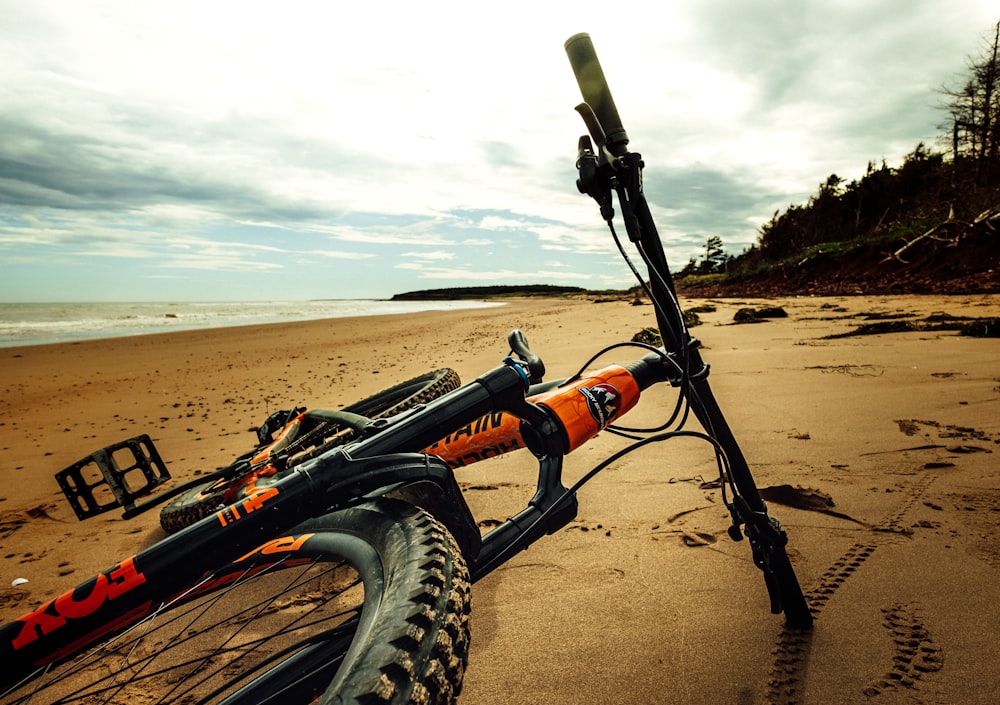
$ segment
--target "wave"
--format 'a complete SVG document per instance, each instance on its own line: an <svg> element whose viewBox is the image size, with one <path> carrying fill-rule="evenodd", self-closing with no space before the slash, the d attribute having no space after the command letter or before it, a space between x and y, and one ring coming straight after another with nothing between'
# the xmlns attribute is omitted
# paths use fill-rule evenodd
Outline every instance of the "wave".
<svg viewBox="0 0 1000 705"><path fill-rule="evenodd" d="M188 302L74 303L0 303L0 348L148 334L152 333L360 316L415 313L422 311L488 307L502 304L496 302L474 301L319 300L296 302Z"/></svg>

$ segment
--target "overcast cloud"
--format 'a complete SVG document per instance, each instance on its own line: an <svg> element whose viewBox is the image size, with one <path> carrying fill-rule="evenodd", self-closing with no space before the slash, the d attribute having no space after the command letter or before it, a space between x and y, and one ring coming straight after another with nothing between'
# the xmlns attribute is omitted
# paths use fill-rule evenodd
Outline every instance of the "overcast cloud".
<svg viewBox="0 0 1000 705"><path fill-rule="evenodd" d="M958 80L1000 13L992 0L822 0L638 2L615 6L595 2L419 3L255 2L0 0L0 301L163 300L234 300L383 297L407 290L488 283L554 283L600 288L630 284L593 204L575 191L575 149L584 125L572 108L581 100L562 47L565 39L581 30L591 33L634 149L645 156L647 193L671 262L679 268L715 234L734 255L750 245L774 211L805 201L830 174L859 179L870 159L895 165L921 141L934 145L943 118L936 89ZM621 26L601 23L611 14Z"/></svg>

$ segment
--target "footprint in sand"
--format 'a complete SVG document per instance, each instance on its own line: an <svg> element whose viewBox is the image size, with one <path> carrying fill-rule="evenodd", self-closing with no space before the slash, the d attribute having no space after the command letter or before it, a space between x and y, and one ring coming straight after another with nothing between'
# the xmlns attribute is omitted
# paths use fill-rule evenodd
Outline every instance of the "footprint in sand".
<svg viewBox="0 0 1000 705"><path fill-rule="evenodd" d="M4 609L16 607L19 604L29 598L29 592L18 588L4 588L0 590L0 608Z"/></svg>
<svg viewBox="0 0 1000 705"><path fill-rule="evenodd" d="M897 604L883 610L883 627L888 630L894 646L891 668L880 678L863 689L865 695L871 697L878 695L888 689L897 688L914 688L916 684L925 674L938 671L944 666L943 653L934 643L921 618L919 608L913 604Z"/></svg>
<svg viewBox="0 0 1000 705"><path fill-rule="evenodd" d="M896 687L911 688L925 674L943 667L943 654L934 644L920 617L919 608L913 604L897 604L883 609L883 627L889 631L894 647L891 663L884 676L863 688L863 694L871 698ZM904 532L908 512L921 501L934 476L926 474L906 489L907 496L899 507L872 527L875 531L867 541L855 543L820 576L818 584L805 593L812 614L818 617L826 604L846 581L860 569L879 546L879 532ZM767 692L769 705L798 705L801 701L801 689L808 667L813 633L785 627L780 634L773 652L775 657ZM779 486L778 498L804 503L809 508L832 506L832 499L827 503L823 493L817 491L790 493L786 486Z"/></svg>
<svg viewBox="0 0 1000 705"><path fill-rule="evenodd" d="M710 533L702 532L685 531L682 535L681 539L685 546L692 547L705 546L715 544L717 540L716 536Z"/></svg>

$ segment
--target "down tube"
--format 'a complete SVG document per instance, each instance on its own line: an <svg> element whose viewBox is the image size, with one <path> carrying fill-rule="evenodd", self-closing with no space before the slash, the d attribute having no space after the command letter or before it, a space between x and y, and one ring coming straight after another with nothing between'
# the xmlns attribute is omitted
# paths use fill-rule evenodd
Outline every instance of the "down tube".
<svg viewBox="0 0 1000 705"><path fill-rule="evenodd" d="M492 412L459 429L425 449L427 453L440 457L453 469L462 467L526 447L520 431L521 420L512 414L501 412Z"/></svg>

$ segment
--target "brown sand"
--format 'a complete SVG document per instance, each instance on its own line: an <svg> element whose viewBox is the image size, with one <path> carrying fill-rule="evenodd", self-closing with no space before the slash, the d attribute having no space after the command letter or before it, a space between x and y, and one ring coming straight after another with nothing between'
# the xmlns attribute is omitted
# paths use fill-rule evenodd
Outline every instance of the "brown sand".
<svg viewBox="0 0 1000 705"><path fill-rule="evenodd" d="M579 518L474 586L473 651L461 703L824 703L995 703L1000 555L1000 491L994 451L1000 441L1000 342L935 331L823 340L825 333L848 330L860 321L850 315L869 311L998 316L1000 297L967 297L803 298L778 301L791 316L755 325L729 325L741 301L720 300L695 333L704 341L713 385L763 488L789 484L829 495L834 506L801 509L770 502L791 536L791 555L818 619L811 636L788 633L768 610L765 591L745 544L730 541L718 490L699 487L716 474L711 456L697 441L675 441L628 457L582 490ZM628 337L652 320L651 309L621 303L525 301L502 308L194 332L0 350L0 619L11 619L162 536L154 512L126 523L115 512L78 523L52 477L55 472L93 450L144 431L151 434L177 480L224 463L253 445L250 429L275 409L298 405L338 407L413 375L447 364L469 381L504 355L506 330L522 327L554 376L566 375L604 344ZM470 504L479 520L503 519L521 507L533 491L532 459L509 457L460 471ZM567 459L568 480L575 479L622 442L606 433ZM668 389L650 394L628 420L653 422L674 398ZM31 582L9 588L18 576ZM621 351L607 361L630 359Z"/></svg>

